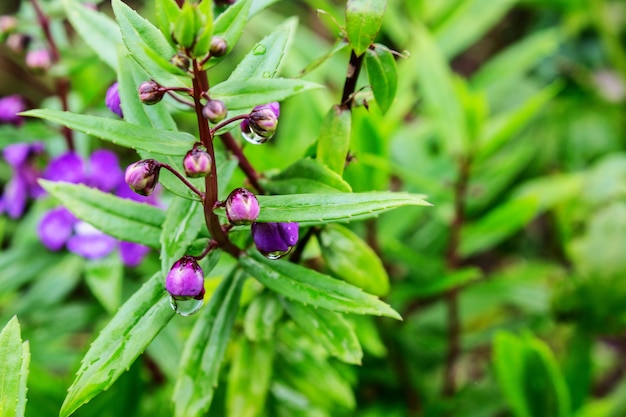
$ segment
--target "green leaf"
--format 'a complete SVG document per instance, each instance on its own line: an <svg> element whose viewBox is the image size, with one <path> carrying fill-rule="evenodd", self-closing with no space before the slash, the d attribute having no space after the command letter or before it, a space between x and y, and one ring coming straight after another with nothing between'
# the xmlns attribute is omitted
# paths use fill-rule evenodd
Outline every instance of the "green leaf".
<svg viewBox="0 0 626 417"><path fill-rule="evenodd" d="M277 75L285 56L287 50L293 38L297 24L297 18L289 18L273 32L255 45L252 49L239 63L228 79L233 82L257 78L273 78ZM262 103L270 102L273 100L267 100Z"/></svg>
<svg viewBox="0 0 626 417"><path fill-rule="evenodd" d="M374 49L367 49L365 57L365 65L367 69L368 79L373 91L374 97L384 115L387 112L393 102L397 88L397 69L396 62L393 55L390 50L382 45L376 44Z"/></svg>
<svg viewBox="0 0 626 417"><path fill-rule="evenodd" d="M254 298L248 307L245 315L244 324L244 331L247 337L252 341L270 341L274 335L274 327L283 314L283 306L274 293L266 292Z"/></svg>
<svg viewBox="0 0 626 417"><path fill-rule="evenodd" d="M251 0L241 0L226 9L226 11L219 15L214 24L214 35L222 38L226 41L227 49L226 56L232 50L243 33L246 24L248 20L248 16L252 2ZM224 57L212 57L208 62L208 66L212 66L221 61Z"/></svg>
<svg viewBox="0 0 626 417"><path fill-rule="evenodd" d="M504 203L490 212L475 223L468 225L462 229L461 240L459 251L462 256L467 257L488 249L499 243L522 228L537 214L539 207L538 199L534 196L529 196L524 198L514 199Z"/></svg>
<svg viewBox="0 0 626 417"><path fill-rule="evenodd" d="M516 417L532 417L528 408L521 384L523 373L524 363L524 347L515 336L507 332L498 332L494 338L493 349L493 362L497 377L502 391Z"/></svg>
<svg viewBox="0 0 626 417"><path fill-rule="evenodd" d="M100 333L89 349L82 361L81 366L64 402L61 409L60 416L67 417L102 391L108 389L145 349L152 340L169 321L174 314L163 286L163 278L161 274L157 273L138 290L119 310L113 318Z"/></svg>
<svg viewBox="0 0 626 417"><path fill-rule="evenodd" d="M156 15L158 22L159 27L166 39L170 39L172 34L173 22L176 22L181 12L181 10L176 3L175 0L155 0L155 9Z"/></svg>
<svg viewBox="0 0 626 417"><path fill-rule="evenodd" d="M185 345L173 396L176 417L197 417L203 415L209 409L218 380L219 372L226 348L229 342L232 327L236 317L243 283L245 279L243 275L235 270L221 282L208 303L201 312Z"/></svg>
<svg viewBox="0 0 626 417"><path fill-rule="evenodd" d="M299 160L295 163L280 173L272 176L267 180L263 180L262 184L265 190L272 194L296 194L344 192L348 193L352 191L350 185L338 174L316 160L308 158L304 158Z"/></svg>
<svg viewBox="0 0 626 417"><path fill-rule="evenodd" d="M30 353L28 341L22 343L20 327L17 317L13 316L0 332L0 416L23 417L25 412L28 370L30 359Z"/></svg>
<svg viewBox="0 0 626 417"><path fill-rule="evenodd" d="M498 22L518 0L496 0L492 1L476 0L466 0L461 2L457 2L457 6L449 16L435 30L435 35L440 46L446 57L453 57L474 43Z"/></svg>
<svg viewBox="0 0 626 417"><path fill-rule="evenodd" d="M120 198L115 196L84 185L40 180L42 187L61 202L75 215L80 219L92 225L105 233L121 240L139 243L158 249L160 245L161 225L164 221L165 215L163 210L150 205Z"/></svg>
<svg viewBox="0 0 626 417"><path fill-rule="evenodd" d="M203 57L208 53L213 35L214 27L213 4L213 0L208 0L198 3L196 14L199 19L199 27L196 33L197 33L195 44L192 51L192 56Z"/></svg>
<svg viewBox="0 0 626 417"><path fill-rule="evenodd" d="M190 3L186 2L182 4L181 12L177 17L177 19L174 23L174 28L172 35L178 45L182 46L185 48L189 48L193 45L199 30L200 22L200 16L196 13L197 9L197 5L193 5ZM212 15L211 17L211 24L212 22Z"/></svg>
<svg viewBox="0 0 626 417"><path fill-rule="evenodd" d="M71 129L112 142L118 145L134 149L150 152L161 155L177 155L184 156L196 140L191 134L180 132L173 132L134 125L124 121L107 118L46 109L36 109L21 113L21 115L40 118L66 126Z"/></svg>
<svg viewBox="0 0 626 417"><path fill-rule="evenodd" d="M202 204L198 201L177 198L172 201L167 209L160 240L161 242L161 271L165 277L175 261L176 261L186 254L188 248L193 242L204 224L204 212Z"/></svg>
<svg viewBox="0 0 626 417"><path fill-rule="evenodd" d="M368 314L385 316L397 319L401 319L400 315L388 305L374 296L365 293L360 289L344 282L299 265L284 261L269 260L254 250L250 255L241 257L239 262L247 273L254 277L267 287L291 299L317 307L321 307L334 311L359 314Z"/></svg>
<svg viewBox="0 0 626 417"><path fill-rule="evenodd" d="M367 218L375 217L379 214L398 207L410 205L415 206L429 206L430 204L423 200L424 195L411 194L400 192L396 193L390 192L366 192L363 193L298 194L275 196L257 196L261 207L261 211L258 220L260 222L299 222L303 224L322 224L343 221L361 220ZM218 214L225 215L223 210L217 210Z"/></svg>
<svg viewBox="0 0 626 417"><path fill-rule="evenodd" d="M373 249L357 235L347 228L337 224L328 224L321 232L319 236L320 247L324 261L333 274L349 283L361 288L365 291L372 294L382 296L387 294L389 290L389 278L379 257Z"/></svg>
<svg viewBox="0 0 626 417"><path fill-rule="evenodd" d="M387 0L348 0L346 7L346 29L348 38L351 46L357 56L362 55L374 41L380 29L387 4Z"/></svg>
<svg viewBox="0 0 626 417"><path fill-rule="evenodd" d="M85 280L92 293L109 314L113 314L121 304L122 298L123 268L119 255L117 253L114 253L102 259L92 260L86 264L85 271Z"/></svg>
<svg viewBox="0 0 626 417"><path fill-rule="evenodd" d="M330 354L347 363L356 364L360 365L363 354L361 347L351 324L344 318L342 314L324 309L314 309L305 307L302 303L284 300L285 309L302 330L310 335L314 340L322 345Z"/></svg>
<svg viewBox="0 0 626 417"><path fill-rule="evenodd" d="M133 57L146 71L151 77L162 85L171 86L190 86L191 82L184 72L168 61L176 52L161 32L149 22L120 0L112 0L112 7L119 25L124 43Z"/></svg>
<svg viewBox="0 0 626 417"><path fill-rule="evenodd" d="M406 291L407 295L416 298L427 298L436 296L442 294L447 291L470 283L482 277L482 271L478 268L468 267L447 273L442 276L437 276L411 289Z"/></svg>
<svg viewBox="0 0 626 417"><path fill-rule="evenodd" d="M350 145L351 119L351 112L348 110L344 110L337 106L333 106L326 115L322 123L317 143L317 160L324 164L333 171L340 175L344 174L343 173Z"/></svg>
<svg viewBox="0 0 626 417"><path fill-rule="evenodd" d="M226 395L227 416L234 417L253 417L262 414L266 398L269 391L272 373L274 350L273 344L267 342L261 343L255 343L248 341L245 337L241 337L238 342L238 346L234 356L228 378L228 385Z"/></svg>
<svg viewBox="0 0 626 417"><path fill-rule="evenodd" d="M63 5L68 19L71 23L73 27L83 40L100 58L104 62L114 70L118 69L118 60L117 54L118 46L122 45L122 39L119 28L115 22L103 13L97 12L74 0L63 0Z"/></svg>
<svg viewBox="0 0 626 417"><path fill-rule="evenodd" d="M223 101L229 110L246 109L250 110L255 106L275 101L280 101L297 94L314 89L324 88L322 85L297 79L275 78L253 78L244 80L231 78L226 81L218 84L211 88L211 97Z"/></svg>

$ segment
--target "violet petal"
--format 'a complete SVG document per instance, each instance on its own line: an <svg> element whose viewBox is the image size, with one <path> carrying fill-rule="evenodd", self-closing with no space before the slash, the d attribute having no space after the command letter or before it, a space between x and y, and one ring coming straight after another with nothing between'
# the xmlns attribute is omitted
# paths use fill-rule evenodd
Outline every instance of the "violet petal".
<svg viewBox="0 0 626 417"><path fill-rule="evenodd" d="M37 230L41 242L49 249L55 251L60 250L65 244L72 234L74 225L78 221L73 214L63 207L58 207L58 208L48 211L39 222Z"/></svg>

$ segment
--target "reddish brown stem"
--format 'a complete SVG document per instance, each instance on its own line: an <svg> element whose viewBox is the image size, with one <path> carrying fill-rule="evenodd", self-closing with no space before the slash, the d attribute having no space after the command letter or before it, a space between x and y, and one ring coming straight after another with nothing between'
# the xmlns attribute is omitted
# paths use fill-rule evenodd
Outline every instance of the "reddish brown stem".
<svg viewBox="0 0 626 417"><path fill-rule="evenodd" d="M354 94L361 67L363 62L364 54L357 56L353 50L351 54L341 100L340 108L343 110L350 110L352 106Z"/></svg>
<svg viewBox="0 0 626 417"><path fill-rule="evenodd" d="M243 171L251 185L254 187L257 192L262 194L265 192L263 187L259 182L259 176L243 153L242 149L236 142L231 134L228 132L220 136L220 137L225 146L238 160L239 167Z"/></svg>
<svg viewBox="0 0 626 417"><path fill-rule="evenodd" d="M213 135L223 127L235 121L249 118L250 114L243 114L231 118L224 121L218 124L210 130Z"/></svg>
<svg viewBox="0 0 626 417"><path fill-rule="evenodd" d="M160 167L164 168L170 172L174 175L182 182L192 191L197 195L198 195L201 201L203 201L205 195L192 184L183 176L179 172L169 165L164 163L159 163Z"/></svg>

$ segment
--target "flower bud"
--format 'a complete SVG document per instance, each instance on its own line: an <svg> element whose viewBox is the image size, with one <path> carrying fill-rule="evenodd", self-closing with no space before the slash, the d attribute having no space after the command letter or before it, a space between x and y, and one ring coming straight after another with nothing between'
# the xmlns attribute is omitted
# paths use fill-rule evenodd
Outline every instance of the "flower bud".
<svg viewBox="0 0 626 417"><path fill-rule="evenodd" d="M268 140L273 136L276 130L278 123L279 109L277 102L255 107L250 114L248 121L250 130L257 135Z"/></svg>
<svg viewBox="0 0 626 417"><path fill-rule="evenodd" d="M186 72L189 70L190 62L190 60L188 56L181 52L177 52L170 60L171 63L180 69Z"/></svg>
<svg viewBox="0 0 626 417"><path fill-rule="evenodd" d="M211 39L210 48L209 50L212 57L220 57L226 54L228 48L228 44L224 38L218 36L215 36Z"/></svg>
<svg viewBox="0 0 626 417"><path fill-rule="evenodd" d="M225 205L226 213L228 219L230 223L235 225L248 224L255 221L258 217L260 209L258 201L254 194L244 188L237 188L231 192L227 198Z"/></svg>
<svg viewBox="0 0 626 417"><path fill-rule="evenodd" d="M175 299L179 300L192 299L190 298L201 299L204 295L204 274L202 269L193 256L185 255L174 263L172 267L168 273L166 278L165 287L169 294Z"/></svg>
<svg viewBox="0 0 626 417"><path fill-rule="evenodd" d="M150 195L155 189L158 182L160 170L160 166L159 162L153 159L147 159L145 160L141 160L128 166L125 172L125 181L132 190L141 195L146 196Z"/></svg>
<svg viewBox="0 0 626 417"><path fill-rule="evenodd" d="M0 33L1 35L8 34L14 32L18 25L18 21L17 20L14 16L8 15L3 15L1 16L0 17Z"/></svg>
<svg viewBox="0 0 626 417"><path fill-rule="evenodd" d="M121 108L121 104L118 87L118 82L114 82L108 89L106 93L105 100L105 105L114 113L123 118L123 113Z"/></svg>
<svg viewBox="0 0 626 417"><path fill-rule="evenodd" d="M212 158L206 150L195 146L194 148L187 152L187 153L183 160L183 167L186 175L191 178L203 177L207 175L211 172L212 162Z"/></svg>
<svg viewBox="0 0 626 417"><path fill-rule="evenodd" d="M32 69L38 71L45 71L49 70L52 64L51 56L48 50L44 49L39 49L30 51L26 54L25 61L27 66Z"/></svg>
<svg viewBox="0 0 626 417"><path fill-rule="evenodd" d="M13 52L17 54L22 54L28 47L31 42L32 38L28 35L20 33L12 33L7 37L6 43L9 49Z"/></svg>
<svg viewBox="0 0 626 417"><path fill-rule="evenodd" d="M289 253L293 246L298 242L299 234L299 226L297 222L279 223L267 222L269 223L253 223L251 229L254 242L257 249L265 256L271 259L277 259Z"/></svg>
<svg viewBox="0 0 626 417"><path fill-rule="evenodd" d="M166 91L161 90L159 85L155 81L152 80L141 83L138 88L139 97L142 102L147 105L152 105L157 103L161 101Z"/></svg>
<svg viewBox="0 0 626 417"><path fill-rule="evenodd" d="M212 123L217 123L224 119L227 114L227 110L225 105L222 101L218 100L209 100L203 108L202 111L203 116Z"/></svg>

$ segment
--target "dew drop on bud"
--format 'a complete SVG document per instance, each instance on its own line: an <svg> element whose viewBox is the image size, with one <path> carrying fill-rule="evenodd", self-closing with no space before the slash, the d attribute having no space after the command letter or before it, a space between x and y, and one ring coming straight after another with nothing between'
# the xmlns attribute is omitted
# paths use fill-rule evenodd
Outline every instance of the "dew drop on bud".
<svg viewBox="0 0 626 417"><path fill-rule="evenodd" d="M272 137L265 137L257 134L251 129L247 120L244 120L241 124L241 129L242 137L249 143L257 145L262 144L268 141Z"/></svg>
<svg viewBox="0 0 626 417"><path fill-rule="evenodd" d="M193 298L185 299L177 299L170 295L170 305L175 312L180 315L186 317L194 314L200 310L204 303L203 299L197 299Z"/></svg>
<svg viewBox="0 0 626 417"><path fill-rule="evenodd" d="M261 252L262 255L271 260L276 260L281 258L289 254L291 251L293 247L290 247L288 250L284 251L263 252Z"/></svg>

